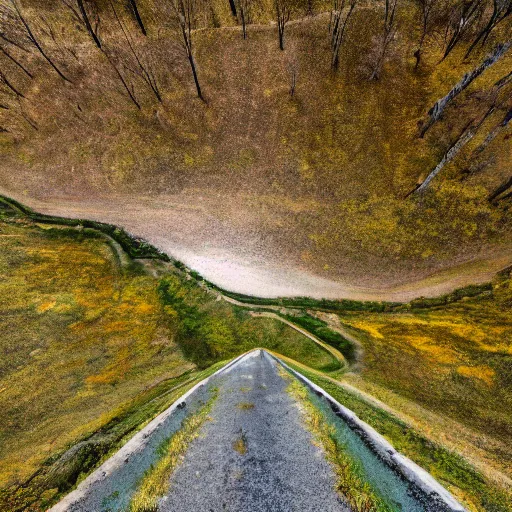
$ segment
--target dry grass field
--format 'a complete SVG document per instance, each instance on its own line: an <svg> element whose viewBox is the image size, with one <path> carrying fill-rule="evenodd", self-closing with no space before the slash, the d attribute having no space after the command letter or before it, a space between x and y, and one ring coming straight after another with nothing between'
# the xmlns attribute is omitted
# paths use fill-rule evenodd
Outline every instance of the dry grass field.
<svg viewBox="0 0 512 512"><path fill-rule="evenodd" d="M406 410L405 401L420 405L419 409L409 408L409 414L422 418L424 423L430 412L430 435L448 436L454 443L459 434L461 447L472 438L474 443L474 456L483 456L491 465L511 478L510 467L512 456L509 440L512 433L512 315L512 284L509 271L495 277L492 291L447 305L423 309L411 307L410 311L390 313L345 313L339 317L343 325L361 341L363 353L360 374L344 378L349 382L383 400L396 408ZM459 424L459 433L453 430ZM472 453L468 443L467 452Z"/></svg>
<svg viewBox="0 0 512 512"><path fill-rule="evenodd" d="M164 5L140 1L149 36L141 36L127 12L120 10L134 46L157 80L162 98L161 104L137 74L126 73L142 107L140 111L130 102L111 66L83 29L68 22L70 13L59 7L25 1L27 15L36 20L40 8L49 22L62 31L58 43L40 34L74 84L65 83L33 54L24 57L36 78L15 77L26 98L19 99L24 112L38 127L32 130L16 107L0 111L0 119L10 130L0 134L0 143L5 157L0 167L0 187L22 201L55 213L68 214L73 207L80 216L91 210L97 218L126 225L161 246L176 240L193 251L205 241L236 259L249 252L253 259L310 271L327 278L377 288L396 286L466 262L506 255L510 245L510 224L506 204L492 205L485 200L488 194L508 177L512 155L509 129L504 129L476 160L470 155L502 119L509 104L502 102L456 159L442 171L423 200L403 197L437 164L468 122L480 116L490 103L494 84L510 71L510 51L459 95L423 139L418 137L418 125L432 105L507 36L507 22L493 32L485 46L464 59L464 43L440 63L444 44L442 25L434 27L425 47L421 65L415 70L413 54L419 37L419 11L411 1L399 5L397 34L393 40L379 80L368 81L370 60L382 22L382 5L361 1L348 29L337 74L329 70L328 2L314 2L314 16L297 15L287 26L285 52L279 51L270 1L255 11L247 40L243 40L225 2L215 0L201 18L193 35L196 61L206 103L196 98L190 72ZM109 7L102 7L102 43L130 68L133 60ZM290 68L296 71L297 83L293 98L289 95ZM482 168L466 177L465 170L482 162ZM467 268L459 272L478 274L478 268ZM188 221L178 223L177 212ZM123 208L128 197L134 206Z"/></svg>

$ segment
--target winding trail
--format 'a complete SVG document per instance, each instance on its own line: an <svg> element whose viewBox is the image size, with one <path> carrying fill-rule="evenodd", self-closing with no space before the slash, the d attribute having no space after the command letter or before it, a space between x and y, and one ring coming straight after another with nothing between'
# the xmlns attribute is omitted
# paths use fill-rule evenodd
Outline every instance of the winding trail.
<svg viewBox="0 0 512 512"><path fill-rule="evenodd" d="M265 297L289 297L308 296L319 299L332 299L379 300L406 302L420 296L430 297L448 293L460 287L487 282L499 271L512 264L510 242L470 257L463 255L437 269L417 269L399 278L387 279L385 271L369 285L360 281L368 274L348 274L342 278L330 278L303 268L291 258L283 258L283 248L278 245L274 247L268 240L264 245L253 232L247 233L244 226L259 222L259 216L246 209L247 197L242 195L231 198L227 206L224 197L220 199L197 192L156 196L135 196L115 195L85 199L76 197L37 199L0 186L0 193L13 198L41 213L78 219L87 219L110 223L122 227L132 234L145 239L159 249L197 271L210 281L225 289L242 294ZM236 219L243 215L244 221L241 225L229 216L218 214L221 207L227 207Z"/></svg>
<svg viewBox="0 0 512 512"><path fill-rule="evenodd" d="M305 336L314 342L322 348L328 352L339 362L342 367L347 366L347 362L345 358L341 352L335 348L319 339L308 331L285 319L274 313L270 312L264 312L250 311L251 316L256 317L260 317L271 318L282 322Z"/></svg>

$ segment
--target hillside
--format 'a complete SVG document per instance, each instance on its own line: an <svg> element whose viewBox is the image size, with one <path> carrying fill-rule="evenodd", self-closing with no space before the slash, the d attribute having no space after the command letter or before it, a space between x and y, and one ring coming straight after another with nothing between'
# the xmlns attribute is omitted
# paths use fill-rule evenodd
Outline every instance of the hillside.
<svg viewBox="0 0 512 512"><path fill-rule="evenodd" d="M0 412L0 512L152 512L175 509L271 510L381 512L512 512L512 143L512 0L0 0Z"/></svg>
<svg viewBox="0 0 512 512"><path fill-rule="evenodd" d="M236 307L182 266L156 259L133 259L111 238L96 229L37 222L2 202L0 226L2 293L1 341L0 406L10 420L2 426L0 441L0 511L43 510L56 501L196 383L219 368L225 360L256 347L266 347L298 369L374 428L405 455L422 466L472 511L488 510L509 511L508 433L511 423L507 408L500 407L511 398L507 373L510 285L508 272L496 277L492 291L487 286L474 289L473 298L464 290L451 297L392 306L379 303L337 303L344 310L335 323L333 313L308 311L328 322L315 321L304 309L280 308L295 325L315 335L310 339L277 319L251 317L251 309L261 315L270 305ZM348 471L342 457L337 463ZM346 492L358 492L356 487L347 487Z"/></svg>
<svg viewBox="0 0 512 512"><path fill-rule="evenodd" d="M428 412L423 415L432 430L441 432L462 448L468 457L482 458L511 478L510 469L511 452L508 441L512 427L511 408L510 375L512 327L510 311L512 292L512 283L509 269L494 278L492 289L472 298L468 297L450 304L427 307L411 304L409 308L391 313L345 312L338 317L339 323L361 342L364 355L361 374L351 376L347 381L386 401L393 401L400 409L409 400L438 415L427 420ZM456 436L450 435L450 428L442 421L453 421L458 425ZM484 450L480 442L482 438L486 439Z"/></svg>
<svg viewBox="0 0 512 512"><path fill-rule="evenodd" d="M0 343L0 405L4 419L0 439L0 510L20 510L34 502L32 510L39 510L58 493L65 490L149 420L215 367L211 365L255 347L266 347L320 369L336 369L336 360L312 341L283 324L271 319L253 319L245 312L218 301L182 276L173 266L160 268L132 260L110 239L93 230L37 225L9 210L0 211L1 338Z"/></svg>
<svg viewBox="0 0 512 512"><path fill-rule="evenodd" d="M476 281L485 280L510 262L509 200L489 202L486 198L509 177L511 160L510 127L499 128L510 106L510 84L495 86L512 68L510 50L481 74L447 106L442 116L421 139L417 133L430 108L468 72L474 69L510 35L510 19L506 19L467 58L463 57L482 24L475 23L445 60L440 61L447 43L444 32L449 14L438 7L430 22L418 68L414 56L421 33L421 14L416 2L398 2L395 28L377 80L369 80L383 22L383 4L372 2L358 2L347 28L337 72L330 69L328 2L314 2L310 16L300 5L285 28L285 50L280 52L271 2L260 2L253 10L246 40L225 1L199 2L192 26L193 53L204 101L198 99L169 3L138 2L148 36L143 35L125 4L87 2L90 18L100 22L97 34L101 49L96 46L78 15L63 4L23 1L18 7L67 82L62 79L27 39L12 7L3 2L12 22L4 31L6 37L24 49L2 40L3 47L20 61L33 78L5 57L5 74L19 95L4 85L0 115L2 158L0 169L1 191L45 212L115 222L181 258L219 284L259 296L272 294L344 296L402 298L440 293ZM476 124L494 103L495 107L478 128L474 136L434 180L425 194L406 196L436 166L472 120ZM248 273L244 285L231 281L229 266ZM295 284L272 284L284 271Z"/></svg>

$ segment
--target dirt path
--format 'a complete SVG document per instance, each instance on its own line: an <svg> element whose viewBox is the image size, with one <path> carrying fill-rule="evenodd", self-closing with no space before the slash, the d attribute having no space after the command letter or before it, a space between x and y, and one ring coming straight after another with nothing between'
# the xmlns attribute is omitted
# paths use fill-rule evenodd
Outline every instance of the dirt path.
<svg viewBox="0 0 512 512"><path fill-rule="evenodd" d="M342 366L346 366L347 362L342 353L333 347L322 341L318 338L313 335L308 331L285 319L276 314L269 312L257 312L251 311L250 314L254 317L262 317L271 318L279 321L284 323L302 334L310 339L325 350L329 352L340 364Z"/></svg>
<svg viewBox="0 0 512 512"><path fill-rule="evenodd" d="M143 238L200 273L207 279L225 289L259 297L298 296L338 299L405 301L421 296L436 296L466 285L487 282L501 269L512 263L512 250L504 246L478 258L457 263L428 274L411 266L410 270L400 275L399 280L390 280L384 271L372 277L371 285L360 285L361 281L368 282L369 276L350 266L345 269L343 277L335 280L307 271L299 262L295 262L293 250L284 246L273 246L265 234L260 234L261 223L265 220L245 208L242 198L235 199L227 211L220 211L221 205L218 199L188 194L160 197L137 197L113 196L108 198L75 201L61 198L42 202L5 190L0 191L42 213L101 221L118 225L135 235Z"/></svg>

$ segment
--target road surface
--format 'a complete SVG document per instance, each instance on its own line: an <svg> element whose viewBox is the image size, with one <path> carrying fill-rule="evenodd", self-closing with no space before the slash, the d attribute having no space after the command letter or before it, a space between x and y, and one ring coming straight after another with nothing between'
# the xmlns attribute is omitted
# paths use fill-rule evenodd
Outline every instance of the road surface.
<svg viewBox="0 0 512 512"><path fill-rule="evenodd" d="M218 381L219 394L210 414L211 418L203 427L201 435L189 448L183 462L172 476L169 495L161 501L159 510L167 512L176 511L252 511L296 512L320 511L329 512L349 510L335 490L335 479L333 471L322 450L313 444L312 436L305 428L298 406L285 390L288 384L278 373L272 361L262 353L235 367Z"/></svg>
<svg viewBox="0 0 512 512"><path fill-rule="evenodd" d="M191 440L179 463L169 478L169 487L158 501L158 512L209 512L213 511L250 512L344 512L350 510L343 497L337 493L335 471L305 425L301 401L297 402L286 390L290 380L282 376L285 366L292 379L297 378L307 386L310 400L321 413L322 421L328 422L340 448L359 465L361 477L395 510L411 512L460 512L464 510L444 488L422 469L398 452L381 436L352 412L276 357L262 350L254 350L236 359L199 383L140 431L115 454L52 508L50 512L125 512L130 509L130 502L147 476L147 472L161 457L161 445L179 430L184 419L195 414L211 399L212 405L208 419L199 428L199 436Z"/></svg>

